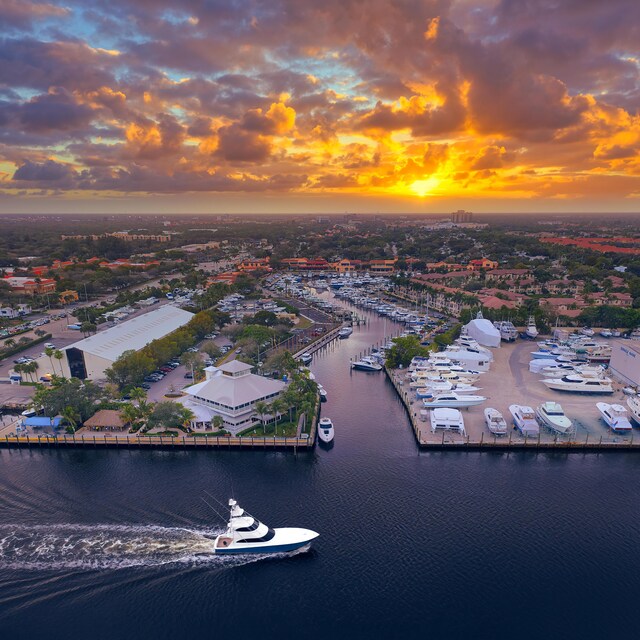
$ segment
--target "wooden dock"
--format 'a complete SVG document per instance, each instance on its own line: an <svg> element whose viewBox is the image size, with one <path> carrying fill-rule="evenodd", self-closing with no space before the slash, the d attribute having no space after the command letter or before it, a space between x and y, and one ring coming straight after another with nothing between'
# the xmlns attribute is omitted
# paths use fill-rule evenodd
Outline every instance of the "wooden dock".
<svg viewBox="0 0 640 640"><path fill-rule="evenodd" d="M219 436L190 436L186 435L174 436L151 436L132 434L63 435L49 436L42 435L34 436L6 436L0 439L0 446L5 447L37 448L42 447L52 448L137 449L172 449L176 450L213 449L224 449L289 450L295 453L299 450L312 450L315 442L315 423L308 437L287 437L283 436L261 437Z"/></svg>
<svg viewBox="0 0 640 640"><path fill-rule="evenodd" d="M434 435L431 439L427 438L427 433L431 433L428 423L420 424L417 413L411 402L408 391L398 382L392 372L385 366L384 370L395 389L406 410L408 418L418 445L420 449L431 450L477 451L481 450L502 451L561 451L571 453L617 451L621 452L636 451L640 452L640 441L633 442L633 434L630 440L618 441L605 439L601 436L597 438L586 436L584 440L567 440L557 437L542 439L540 434L535 438L514 439L511 431L508 437L502 437L480 434L480 438L472 441L469 435L463 436L443 431L440 437Z"/></svg>

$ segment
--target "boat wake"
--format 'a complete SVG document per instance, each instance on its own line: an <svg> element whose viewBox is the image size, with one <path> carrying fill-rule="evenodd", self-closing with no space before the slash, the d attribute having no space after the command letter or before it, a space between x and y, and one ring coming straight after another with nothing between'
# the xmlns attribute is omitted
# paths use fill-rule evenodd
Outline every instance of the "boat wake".
<svg viewBox="0 0 640 640"><path fill-rule="evenodd" d="M30 570L59 570L67 569L90 570L161 566L170 564L227 566L243 564L260 559L264 556L217 556L211 553L214 537L222 531L179 528L169 528L157 526L81 525L64 524L42 526L0 525L0 568Z"/></svg>

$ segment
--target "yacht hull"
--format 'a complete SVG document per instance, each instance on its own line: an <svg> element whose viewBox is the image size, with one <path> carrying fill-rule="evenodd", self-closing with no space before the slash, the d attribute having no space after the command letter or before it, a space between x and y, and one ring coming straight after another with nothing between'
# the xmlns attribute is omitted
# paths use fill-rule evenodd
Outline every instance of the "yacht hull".
<svg viewBox="0 0 640 640"><path fill-rule="evenodd" d="M268 542L242 543L234 542L228 547L224 548L220 548L216 545L213 553L221 555L272 554L284 553L309 549L312 541L320 535L312 530L297 528L281 528L279 529L274 529L276 535Z"/></svg>

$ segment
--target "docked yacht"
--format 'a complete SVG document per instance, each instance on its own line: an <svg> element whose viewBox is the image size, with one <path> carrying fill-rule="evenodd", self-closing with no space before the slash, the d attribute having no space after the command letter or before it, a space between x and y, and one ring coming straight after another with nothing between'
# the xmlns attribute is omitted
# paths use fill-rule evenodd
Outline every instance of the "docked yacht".
<svg viewBox="0 0 640 640"><path fill-rule="evenodd" d="M524 435L528 437L537 437L539 434L539 426L533 409L529 406L513 404L514 405L510 405L509 410L513 417L514 424L519 431Z"/></svg>
<svg viewBox="0 0 640 640"><path fill-rule="evenodd" d="M328 398L328 395L326 389L320 384L318 384L317 387L320 398L322 402L326 402Z"/></svg>
<svg viewBox="0 0 640 640"><path fill-rule="evenodd" d="M444 407L449 408L461 408L475 406L481 404L486 401L487 397L476 395L461 395L452 391L435 395L433 398L423 400L423 405L428 408Z"/></svg>
<svg viewBox="0 0 640 640"><path fill-rule="evenodd" d="M337 334L340 339L345 339L349 337L353 332L353 328L349 326L347 326L340 329Z"/></svg>
<svg viewBox="0 0 640 640"><path fill-rule="evenodd" d="M306 352L302 354L297 358L304 364L307 365L312 361L312 355L308 352Z"/></svg>
<svg viewBox="0 0 640 640"><path fill-rule="evenodd" d="M480 388L471 385L463 384L453 384L447 381L434 381L433 383L416 389L416 396L418 399L431 398L441 393L449 391L454 391L460 394L466 394L475 392L480 390Z"/></svg>
<svg viewBox="0 0 640 640"><path fill-rule="evenodd" d="M602 417L612 431L619 432L627 432L632 430L632 426L627 416L627 411L622 405L616 404L610 404L602 402L598 402L596 405Z"/></svg>
<svg viewBox="0 0 640 640"><path fill-rule="evenodd" d="M485 422L490 432L495 435L506 435L507 431L507 423L500 411L494 408L486 407L484 411Z"/></svg>
<svg viewBox="0 0 640 640"><path fill-rule="evenodd" d="M518 336L517 330L511 321L497 321L493 324L500 333L501 340L508 342L512 342L516 340Z"/></svg>
<svg viewBox="0 0 640 640"><path fill-rule="evenodd" d="M359 360L351 362L351 368L357 370L374 372L381 371L383 367L380 363L376 362L375 359L369 356L365 356Z"/></svg>
<svg viewBox="0 0 640 640"><path fill-rule="evenodd" d="M309 550L312 541L320 535L310 529L296 528L280 528L272 529L244 511L235 500L229 499L230 517L225 533L219 535L215 538L213 553L218 554L273 554Z"/></svg>
<svg viewBox="0 0 640 640"><path fill-rule="evenodd" d="M534 316L529 316L526 327L525 332L525 336L531 339L535 339L539 333L536 325Z"/></svg>
<svg viewBox="0 0 640 640"><path fill-rule="evenodd" d="M570 434L573 428L573 424L570 419L566 416L560 404L552 401L547 401L536 407L535 415L540 425L545 427L557 433L564 435Z"/></svg>
<svg viewBox="0 0 640 640"><path fill-rule="evenodd" d="M548 388L559 391L596 394L606 394L614 392L610 379L605 377L587 377L577 374L567 374L561 378L543 379L542 381Z"/></svg>
<svg viewBox="0 0 640 640"><path fill-rule="evenodd" d="M318 437L322 442L327 443L331 442L334 437L334 427L332 422L328 417L323 417L319 419L318 428Z"/></svg>
<svg viewBox="0 0 640 640"><path fill-rule="evenodd" d="M434 408L430 413L431 432L434 433L438 430L451 430L458 431L460 434L465 435L464 421L461 412L454 408Z"/></svg>
<svg viewBox="0 0 640 640"><path fill-rule="evenodd" d="M627 405L632 416L636 423L640 424L640 395L634 395L627 398Z"/></svg>

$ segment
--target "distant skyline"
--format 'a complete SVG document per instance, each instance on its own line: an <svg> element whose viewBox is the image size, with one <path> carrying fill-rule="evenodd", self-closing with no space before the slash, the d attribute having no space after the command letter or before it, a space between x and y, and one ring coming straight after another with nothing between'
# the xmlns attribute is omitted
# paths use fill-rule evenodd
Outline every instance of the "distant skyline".
<svg viewBox="0 0 640 640"><path fill-rule="evenodd" d="M636 0L314 0L182 0L54 0L49 2L0 0L0 213L327 213L438 213L463 208L479 213L640 211L640 3Z"/></svg>

